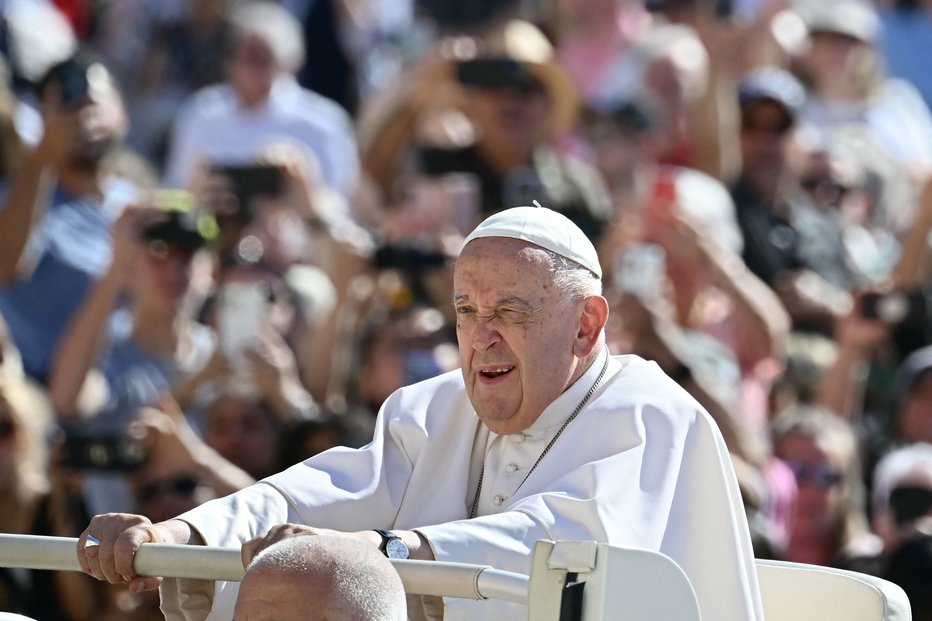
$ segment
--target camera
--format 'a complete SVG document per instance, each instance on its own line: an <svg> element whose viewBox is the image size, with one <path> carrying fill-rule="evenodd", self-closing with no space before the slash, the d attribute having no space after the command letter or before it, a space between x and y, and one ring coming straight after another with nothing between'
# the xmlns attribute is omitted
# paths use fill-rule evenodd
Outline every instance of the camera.
<svg viewBox="0 0 932 621"><path fill-rule="evenodd" d="M523 92L529 92L542 89L541 84L524 63L508 58L480 58L462 62L457 65L456 74L457 81L464 86L482 89L489 89L493 90L507 88L517 89Z"/></svg>
<svg viewBox="0 0 932 621"><path fill-rule="evenodd" d="M383 244L376 249L372 259L373 266L378 269L398 269L408 273L419 274L426 270L440 268L447 264L449 260L447 256L440 252L421 248L415 245L399 244Z"/></svg>
<svg viewBox="0 0 932 621"><path fill-rule="evenodd" d="M246 221L250 220L255 214L256 207L254 203L259 197L277 197L282 195L284 191L284 181L281 169L276 166L256 164L246 165L215 165L215 172L227 178L230 182L232 191L237 199L240 215Z"/></svg>
<svg viewBox="0 0 932 621"><path fill-rule="evenodd" d="M65 436L61 465L74 470L92 470L130 472L142 465L147 456L146 448L142 440L125 435L92 436L70 433Z"/></svg>
<svg viewBox="0 0 932 621"><path fill-rule="evenodd" d="M885 293L869 293L864 295L861 301L861 315L866 318L879 320L891 325L912 324L923 326L928 322L928 311L925 293L918 291L896 291Z"/></svg>

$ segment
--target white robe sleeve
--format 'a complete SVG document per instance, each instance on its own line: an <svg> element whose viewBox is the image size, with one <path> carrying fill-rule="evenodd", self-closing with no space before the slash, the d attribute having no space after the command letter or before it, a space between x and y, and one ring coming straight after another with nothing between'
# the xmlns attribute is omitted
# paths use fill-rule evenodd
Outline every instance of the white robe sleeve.
<svg viewBox="0 0 932 621"><path fill-rule="evenodd" d="M280 524L297 523L349 532L374 528L392 528L411 470L411 463L398 434L412 435L412 428L397 424L389 413L395 401L389 398L381 413L373 442L361 449L336 448L325 452L227 497L208 502L177 517L192 526L209 546L236 547ZM217 582L212 592L204 582L188 580L164 580L160 591L163 612L168 621L226 621L231 620L239 583Z"/></svg>

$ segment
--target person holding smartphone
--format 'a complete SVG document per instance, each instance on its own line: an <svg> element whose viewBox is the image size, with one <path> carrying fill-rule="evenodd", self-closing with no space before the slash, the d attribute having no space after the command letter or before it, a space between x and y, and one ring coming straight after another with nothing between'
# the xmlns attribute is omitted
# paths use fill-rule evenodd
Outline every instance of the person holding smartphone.
<svg viewBox="0 0 932 621"><path fill-rule="evenodd" d="M287 139L309 156L319 160L322 180L344 198L354 193L359 174L359 162L352 120L344 109L334 102L300 86L294 77L304 63L304 36L299 21L285 8L276 3L251 1L236 4L230 15L231 43L225 57L226 81L198 90L182 105L172 130L170 151L166 161L166 184L190 188L192 172L201 164L243 165L252 163L267 144Z"/></svg>
<svg viewBox="0 0 932 621"><path fill-rule="evenodd" d="M81 53L52 66L36 88L45 133L36 148L25 156L0 207L0 310L21 353L26 373L41 382L46 382L53 352L70 318L93 282L107 270L112 250L111 232L114 223L138 190L130 180L108 174L105 162L121 144L127 126L122 100L108 69L94 58Z"/></svg>
<svg viewBox="0 0 932 621"><path fill-rule="evenodd" d="M216 347L212 330L191 318L188 301L198 252L205 246L212 221L195 207L189 194L177 192L156 193L150 202L127 208L116 223L113 260L102 278L92 287L66 331L52 359L49 390L57 416L70 435L98 440L111 447L113 459L95 466L98 471L130 470L142 460L124 460L134 452L121 449L128 439L128 427L140 407L153 404L181 378L205 368ZM98 499L103 504L118 503L116 490Z"/></svg>

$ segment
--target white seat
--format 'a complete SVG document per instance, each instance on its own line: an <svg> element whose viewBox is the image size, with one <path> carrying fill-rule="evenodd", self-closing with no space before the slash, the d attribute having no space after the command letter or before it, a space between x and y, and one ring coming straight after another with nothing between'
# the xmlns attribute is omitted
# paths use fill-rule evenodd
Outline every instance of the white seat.
<svg viewBox="0 0 932 621"><path fill-rule="evenodd" d="M807 564L781 561L757 560L756 563L766 621L909 621L912 617L906 593L897 585L889 581L861 573Z"/></svg>
<svg viewBox="0 0 932 621"><path fill-rule="evenodd" d="M17 614L4 612L0 612L0 621L36 621L31 618L27 617Z"/></svg>

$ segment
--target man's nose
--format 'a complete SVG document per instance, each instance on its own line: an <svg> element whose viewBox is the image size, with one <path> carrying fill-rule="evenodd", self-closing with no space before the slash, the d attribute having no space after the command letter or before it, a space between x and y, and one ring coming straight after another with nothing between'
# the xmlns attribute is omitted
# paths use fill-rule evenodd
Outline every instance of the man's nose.
<svg viewBox="0 0 932 621"><path fill-rule="evenodd" d="M472 336L472 344L474 348L479 351L487 350L501 340L500 334L490 324L489 320L480 319L476 321Z"/></svg>

